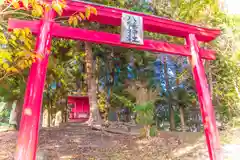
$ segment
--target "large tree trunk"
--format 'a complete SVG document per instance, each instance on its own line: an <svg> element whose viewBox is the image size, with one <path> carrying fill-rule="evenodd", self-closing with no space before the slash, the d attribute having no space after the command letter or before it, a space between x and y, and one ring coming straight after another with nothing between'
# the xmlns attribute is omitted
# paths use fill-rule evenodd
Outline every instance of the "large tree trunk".
<svg viewBox="0 0 240 160"><path fill-rule="evenodd" d="M93 66L93 58L92 47L91 43L85 42L86 61L86 65L87 79L88 92L90 107L90 116L88 121L87 122L88 125L93 127L97 127L97 128L101 127L102 123L102 121L99 110L97 102L97 87Z"/></svg>
<svg viewBox="0 0 240 160"><path fill-rule="evenodd" d="M107 63L105 63L105 64L107 68L107 75L108 73L107 78L108 76L106 83L108 84L106 90L105 89L106 96L105 111L104 115L105 119L105 121L108 121L109 110L111 106L110 105L110 99L112 92L112 86L114 83L114 75L112 74L114 69L112 68L114 68L114 64L112 58L113 56L114 58L114 55L113 48L111 54L108 55L107 59Z"/></svg>
<svg viewBox="0 0 240 160"><path fill-rule="evenodd" d="M182 132L185 132L186 130L185 124L184 111L184 105L180 103L178 103L178 104L180 115L181 126ZM179 74L180 74L176 68L176 86L179 90L180 88L179 87L180 81ZM181 57L180 62L182 64L183 64L183 60Z"/></svg>
<svg viewBox="0 0 240 160"><path fill-rule="evenodd" d="M173 131L176 129L175 122L174 110L172 106L173 105L169 103L169 107L170 117L170 130Z"/></svg>
<svg viewBox="0 0 240 160"><path fill-rule="evenodd" d="M174 110L172 104L171 104L170 89L169 80L168 71L167 62L167 58L168 57L164 56L164 73L166 85L166 87L168 95L169 110L169 114L170 118L169 116L170 122L170 129L171 131L175 130L176 127L175 124Z"/></svg>

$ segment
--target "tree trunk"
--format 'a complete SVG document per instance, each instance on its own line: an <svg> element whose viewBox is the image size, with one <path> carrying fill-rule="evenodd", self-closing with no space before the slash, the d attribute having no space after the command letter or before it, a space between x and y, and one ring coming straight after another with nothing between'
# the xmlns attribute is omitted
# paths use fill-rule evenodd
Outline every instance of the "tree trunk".
<svg viewBox="0 0 240 160"><path fill-rule="evenodd" d="M63 122L66 123L68 118L68 113L67 115L68 112L66 107L65 105L64 117Z"/></svg>
<svg viewBox="0 0 240 160"><path fill-rule="evenodd" d="M166 85L166 87L168 95L169 111L170 125L170 129L171 131L175 130L176 127L175 124L174 110L171 103L170 91L169 78L168 73L167 58L168 57L164 56L164 73Z"/></svg>
<svg viewBox="0 0 240 160"><path fill-rule="evenodd" d="M49 103L50 101L49 106L48 114L49 116L49 125L50 127L53 126L53 119L54 121L53 114L53 104L54 104L52 99L50 99Z"/></svg>
<svg viewBox="0 0 240 160"><path fill-rule="evenodd" d="M24 102L22 98L18 100L17 107L17 131L19 129L20 125L22 110L23 102Z"/></svg>
<svg viewBox="0 0 240 160"><path fill-rule="evenodd" d="M17 112L16 108L17 104L17 100L14 100L12 104L11 102L12 105L10 115L9 122L9 126L10 124L11 129L15 129L13 130L17 129Z"/></svg>
<svg viewBox="0 0 240 160"><path fill-rule="evenodd" d="M39 129L42 129L43 123L44 113L43 115L44 110L44 106L43 105L40 111L40 113L41 111L40 116Z"/></svg>
<svg viewBox="0 0 240 160"><path fill-rule="evenodd" d="M207 75L208 78L209 88L211 96L211 100L212 99L213 93L213 80L212 75L211 62L210 61L206 61L206 65L205 65L208 75L207 73L208 77Z"/></svg>
<svg viewBox="0 0 240 160"><path fill-rule="evenodd" d="M51 122L51 114L50 116L51 112L50 109L51 111L51 101L50 97L51 99L49 92L47 93L48 97L48 102L47 107L47 111L48 115L47 113L48 120L47 123L47 127L50 127L51 125L50 126Z"/></svg>
<svg viewBox="0 0 240 160"><path fill-rule="evenodd" d="M179 109L180 115L181 126L182 132L186 132L185 122L184 113L184 106L183 105L179 105Z"/></svg>
<svg viewBox="0 0 240 160"><path fill-rule="evenodd" d="M179 108L180 116L181 126L182 132L185 132L186 131L185 127L186 129L185 125L184 110L184 105L180 103L177 104ZM180 74L176 68L176 86L179 90L180 79L179 78L179 74ZM183 64L183 60L181 57L180 62L182 64Z"/></svg>
<svg viewBox="0 0 240 160"><path fill-rule="evenodd" d="M48 115L47 127L50 127L51 122L50 109L50 106L48 106L49 108L46 110L48 110L47 113L48 111L47 117Z"/></svg>
<svg viewBox="0 0 240 160"><path fill-rule="evenodd" d="M169 103L169 107L170 117L170 130L173 131L176 129L175 122L174 110L172 104Z"/></svg>
<svg viewBox="0 0 240 160"><path fill-rule="evenodd" d="M151 137L150 132L151 127L152 126L148 125L144 127L146 135L145 134L146 138L150 138Z"/></svg>
<svg viewBox="0 0 240 160"><path fill-rule="evenodd" d="M86 61L86 65L87 79L88 92L90 107L90 116L88 121L87 122L88 125L90 126L99 127L97 128L101 127L102 123L102 121L99 110L97 102L97 87L96 80L94 75L93 62L93 58L92 47L91 43L87 42L85 42Z"/></svg>
<svg viewBox="0 0 240 160"><path fill-rule="evenodd" d="M110 105L110 99L112 92L112 86L114 81L114 77L113 74L111 74L113 71L113 64L114 66L113 62L112 57L114 57L113 48L111 54L107 56L107 63L105 63L105 64L107 68L107 75L108 73L107 77L106 84L108 84L105 91L106 95L105 111L104 116L106 121L108 121L109 110L111 106Z"/></svg>

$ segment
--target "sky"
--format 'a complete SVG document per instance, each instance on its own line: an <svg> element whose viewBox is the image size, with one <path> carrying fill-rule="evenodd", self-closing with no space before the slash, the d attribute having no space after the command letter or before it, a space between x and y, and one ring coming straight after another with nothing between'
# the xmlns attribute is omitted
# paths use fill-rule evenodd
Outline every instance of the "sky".
<svg viewBox="0 0 240 160"><path fill-rule="evenodd" d="M239 14L240 16L240 0L225 0L224 4L225 3L226 10L227 9L229 14Z"/></svg>

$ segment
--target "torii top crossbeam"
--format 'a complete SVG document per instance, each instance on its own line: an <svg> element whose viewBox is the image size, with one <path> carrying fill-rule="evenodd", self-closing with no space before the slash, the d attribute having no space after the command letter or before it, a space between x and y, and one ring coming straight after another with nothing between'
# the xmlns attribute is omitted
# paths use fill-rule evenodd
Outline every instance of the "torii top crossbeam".
<svg viewBox="0 0 240 160"><path fill-rule="evenodd" d="M198 96L204 127L205 135L209 153L210 160L222 160L219 158L220 152L220 148L218 132L216 125L215 115L211 100L208 86L203 64L201 59L206 59L211 60L215 59L215 52L213 51L199 48L198 41L208 42L215 39L220 34L220 30L216 29L209 29L170 20L137 12L133 12L121 9L75 0L76 1L67 1L67 5L63 13L64 16L70 15L76 12L85 12L85 8L89 5L96 8L98 13L97 15L91 15L89 20L104 24L116 26L120 26L123 13L141 16L143 20L143 27L145 31L153 32L163 34L184 38L186 41L186 45L182 45L172 44L155 40L145 39L143 45L138 45L126 43L122 43L120 40L120 35L104 32L92 31L84 29L62 26L54 21L55 14L53 10L46 10L43 18L39 21L32 21L9 19L9 29L28 27L33 33L37 35L36 54L40 54L44 57L36 61L32 66L30 70L25 96L17 146L16 159L19 160L35 160L38 140L38 134L40 114L41 109L43 92L47 69L48 59L50 54L51 40L52 36L104 44L157 52L161 52L176 55L188 56L191 63L193 75L196 83L196 89Z"/></svg>
<svg viewBox="0 0 240 160"><path fill-rule="evenodd" d="M135 12L121 9L103 6L98 4L80 1L75 0L73 1L67 1L67 5L63 12L63 16L69 16L75 13L80 12L85 12L86 7L90 5L96 8L98 12L97 16L92 14L89 21L97 22L101 24L105 24L115 26L121 26L121 21L122 13L127 13L143 17L143 27L145 31L153 32L157 33L170 35L172 36L186 38L190 34L194 34L199 42L200 41L207 42L213 40L220 34L220 30L216 29L210 29L187 24L160 17L144 14L139 12ZM120 35L103 32L90 31L82 29L78 29L60 26L60 25L54 22L54 30L52 31L52 35L57 37L68 38L79 40L89 41L91 42L111 45L116 46L120 46L128 48L133 48L142 50L146 50L154 52L161 52L185 56L190 56L191 54L188 47L149 39L144 40L144 45L140 46L122 43L120 41ZM24 21L9 19L9 29L18 28L29 27L36 35L39 30L40 21ZM211 60L215 59L215 52L211 50L206 50L200 49L200 55L202 58ZM64 30L64 32L61 31Z"/></svg>
<svg viewBox="0 0 240 160"><path fill-rule="evenodd" d="M202 41L207 42L214 40L216 37L220 35L220 30L216 29L210 29L197 26L191 25L181 22L179 22L164 18L151 15L143 14L145 13L131 11L117 8L109 7L103 6L105 5L100 5L95 3L85 2L78 0L73 0L68 2L66 9L65 7L65 12L63 12L63 15L71 15L76 12L85 12L85 8L90 5L96 8L98 12L97 16L93 15L91 16L90 21L95 21L104 24L115 26L119 26L121 25L121 21L122 13L127 13L137 15L143 17L143 21L144 23L143 27L145 31L153 32L157 33L166 34L177 37L181 37L185 38L186 37L190 34L195 34L196 37L198 41Z"/></svg>

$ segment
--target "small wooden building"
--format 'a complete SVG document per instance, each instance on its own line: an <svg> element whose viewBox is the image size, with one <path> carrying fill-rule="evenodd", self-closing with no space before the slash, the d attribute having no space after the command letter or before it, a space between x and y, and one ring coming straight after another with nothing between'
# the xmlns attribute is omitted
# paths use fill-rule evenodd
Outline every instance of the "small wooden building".
<svg viewBox="0 0 240 160"><path fill-rule="evenodd" d="M87 121L89 117L90 111L89 97L87 96L68 96L68 105L72 107L70 107L69 117L69 121L72 122L80 122Z"/></svg>

